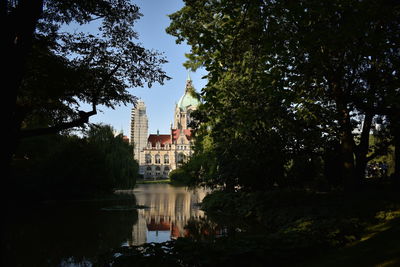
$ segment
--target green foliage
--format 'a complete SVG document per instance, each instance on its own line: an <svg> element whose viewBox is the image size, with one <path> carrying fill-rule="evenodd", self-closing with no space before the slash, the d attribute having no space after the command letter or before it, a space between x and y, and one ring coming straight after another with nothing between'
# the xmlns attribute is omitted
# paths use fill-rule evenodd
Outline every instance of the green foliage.
<svg viewBox="0 0 400 267"><path fill-rule="evenodd" d="M196 171L199 176L198 184L208 183L231 190L238 187L244 190L270 189L277 185L281 187L295 187L326 186L328 181L350 183L355 177L354 168L362 177L365 169L364 163L369 160L364 152L370 147L366 141L355 144L355 129L370 123L375 115L388 116L397 108L399 80L396 76L399 59L399 7L397 3L388 1L381 5L380 1L334 1L324 2L311 0L291 1L187 1L184 7L170 16L172 21L166 32L176 37L178 43L185 41L191 46L191 53L186 55L188 61L184 66L194 69L203 66L208 72L208 84L202 91L203 102L196 117L198 121L195 156L201 162ZM328 170L337 169L338 178L324 177ZM358 136L368 135L371 127L365 126ZM396 125L391 119L390 128ZM212 142L208 146L202 142Z"/></svg>
<svg viewBox="0 0 400 267"><path fill-rule="evenodd" d="M133 188L136 180L138 165L133 159L132 154L133 148L123 140L121 135L113 137L113 129L109 126L96 127L92 126L88 133L87 137L81 138L72 135L68 136L59 135L38 137L27 139L22 142L13 162L13 178L10 184L10 192L23 192L24 197L40 200L47 199L60 199L83 198L112 193L115 188Z"/></svg>
<svg viewBox="0 0 400 267"><path fill-rule="evenodd" d="M111 126L105 125L91 125L89 130L87 132L87 140L89 144L92 144L99 148L105 156L106 164L108 166L107 174L111 180L114 187L119 188L133 188L138 175L138 163L134 161L132 155L133 147L123 140L123 135L121 134L114 136L114 130Z"/></svg>
<svg viewBox="0 0 400 267"><path fill-rule="evenodd" d="M169 173L169 177L171 181L172 184L186 185L189 182L188 177L189 179L188 174L185 170L181 168L176 168L178 169L173 170Z"/></svg>
<svg viewBox="0 0 400 267"><path fill-rule="evenodd" d="M275 237L279 245L278 251L284 248L295 248L308 250L312 248L334 248L341 247L358 240L369 231L369 227L398 217L398 211L400 207L399 199L394 190L382 189L376 189L372 185L370 189L356 195L344 194L340 192L322 194L300 191L282 191L246 193L242 192L215 192L209 195L203 200L202 207L210 217L217 221L220 225L227 221L239 225L242 231L250 235L254 230L256 235L266 234L268 238ZM217 218L224 216L222 220Z"/></svg>
<svg viewBox="0 0 400 267"><path fill-rule="evenodd" d="M138 36L133 26L142 15L137 5L125 0L121 1L97 0L67 2L55 0L33 2L28 6L22 1L8 1L4 6L4 13L9 29L4 37L8 40L4 51L13 66L10 70L13 74L7 76L8 83L13 85L8 88L16 98L7 100L11 110L16 110L16 115L12 117L16 133L22 128L24 132L33 135L43 134L43 131L24 131L30 129L55 127L54 134L59 130L85 125L88 117L95 114L97 104L112 108L122 104L134 103L136 98L129 92L127 88L149 86L156 82L161 84L169 78L160 67L167 61L159 52L145 48L137 42ZM93 113L87 114L80 110L80 103L86 103L93 107ZM73 25L74 31L68 32L68 25ZM27 34L26 38L20 36L20 32ZM14 20L20 20L18 27ZM75 120L75 124L67 124Z"/></svg>
<svg viewBox="0 0 400 267"><path fill-rule="evenodd" d="M23 192L23 198L27 197L35 200L50 199L78 198L97 194L102 194L111 192L112 188L112 184L110 180L107 176L107 167L104 156L98 148L92 144L88 144L85 140L72 136L47 136L28 139L20 144L20 148L13 163L13 167L14 173L12 182L9 189L14 192Z"/></svg>

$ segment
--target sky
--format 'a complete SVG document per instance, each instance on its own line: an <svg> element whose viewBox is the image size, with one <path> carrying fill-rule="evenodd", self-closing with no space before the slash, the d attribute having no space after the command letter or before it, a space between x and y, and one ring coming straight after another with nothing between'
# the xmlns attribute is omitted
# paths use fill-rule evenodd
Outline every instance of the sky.
<svg viewBox="0 0 400 267"><path fill-rule="evenodd" d="M149 133L156 133L158 129L162 135L170 133L170 125L173 121L174 109L176 103L184 93L185 83L188 72L182 65L186 60L184 54L190 52L190 47L185 44L176 45L175 37L167 34L165 30L170 24L170 20L167 15L174 13L183 7L183 2L179 0L134 0L134 3L139 6L140 12L144 15L135 23L135 29L139 35L138 42L143 44L145 48L152 49L162 52L168 61L168 63L163 65L163 69L171 79L165 82L162 86L156 83L150 88L146 87L142 88L130 88L130 92L145 102L149 124ZM111 125L118 132L122 130L124 134L130 137L130 120L132 105L126 106L117 106L114 110L99 106L97 115L90 117L89 123L102 123ZM206 85L206 80L201 78L206 74L205 69L190 73L195 88L198 92Z"/></svg>

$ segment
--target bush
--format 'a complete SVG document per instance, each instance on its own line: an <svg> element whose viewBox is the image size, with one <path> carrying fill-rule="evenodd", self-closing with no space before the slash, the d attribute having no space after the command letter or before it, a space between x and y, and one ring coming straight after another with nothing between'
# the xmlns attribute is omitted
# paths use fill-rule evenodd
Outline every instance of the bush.
<svg viewBox="0 0 400 267"><path fill-rule="evenodd" d="M173 170L169 173L169 177L171 181L172 184L181 185L188 185L190 182L190 178L188 173L183 168L180 168Z"/></svg>

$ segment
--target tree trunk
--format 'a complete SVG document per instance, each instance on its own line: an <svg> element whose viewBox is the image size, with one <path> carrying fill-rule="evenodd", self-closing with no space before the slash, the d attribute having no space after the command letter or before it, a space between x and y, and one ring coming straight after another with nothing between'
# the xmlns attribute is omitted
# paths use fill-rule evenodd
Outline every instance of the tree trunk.
<svg viewBox="0 0 400 267"><path fill-rule="evenodd" d="M353 137L351 124L350 117L350 113L348 109L345 95L342 88L339 85L339 83L333 83L333 87L332 85L337 110L338 114L338 120L340 127L340 143L341 153L342 177L344 182L344 186L348 189L353 189L358 188L359 184L355 176L354 155L354 150L355 146Z"/></svg>
<svg viewBox="0 0 400 267"><path fill-rule="evenodd" d="M394 136L395 156L394 163L395 165L393 177L393 181L397 187L400 187L400 125L396 125L394 131Z"/></svg>
<svg viewBox="0 0 400 267"><path fill-rule="evenodd" d="M8 10L2 10L2 16L5 16L2 20L4 31L4 41L1 46L1 51L3 54L3 59L0 64L4 75L3 83L5 86L5 91L3 94L4 99L3 112L6 134L5 138L8 144L3 152L4 158L7 165L7 172L9 172L9 167L14 153L17 146L20 125L16 116L17 113L16 106L18 91L25 73L25 67L27 58L31 50L32 46L33 35L36 29L37 23L42 14L43 6L43 0L32 1L30 0L22 0L17 2L16 6L12 9ZM2 9L7 7L2 7Z"/></svg>
<svg viewBox="0 0 400 267"><path fill-rule="evenodd" d="M373 114L371 112L367 112L365 115L364 122L362 130L360 142L356 149L356 170L355 168L357 182L360 183L364 182L365 176L365 170L367 166L368 161L367 157L369 148L369 141L370 131L372 123Z"/></svg>

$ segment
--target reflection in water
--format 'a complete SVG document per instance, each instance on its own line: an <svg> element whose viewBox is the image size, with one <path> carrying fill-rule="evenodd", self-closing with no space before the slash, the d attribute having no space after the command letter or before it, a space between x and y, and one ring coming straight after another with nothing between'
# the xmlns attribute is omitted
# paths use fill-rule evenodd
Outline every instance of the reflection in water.
<svg viewBox="0 0 400 267"><path fill-rule="evenodd" d="M2 237L2 266L89 266L98 255L119 246L128 239L131 234L131 226L137 222L137 210L111 212L101 210L105 207L117 205L135 205L134 200L127 202L84 202L64 204L51 204L32 208L18 209L8 216Z"/></svg>
<svg viewBox="0 0 400 267"><path fill-rule="evenodd" d="M154 185L141 185L131 192L135 195L138 205L143 205L150 208L144 209L140 209L138 213L138 222L133 226L131 243L130 241L128 245L139 245L148 242L162 242L179 237L183 237L189 235L185 227L190 219L195 220L204 217L204 213L197 206L205 196L206 191L198 189L196 190L188 190L182 187L175 187L164 184Z"/></svg>
<svg viewBox="0 0 400 267"><path fill-rule="evenodd" d="M149 242L161 242L182 236L187 236L190 228L185 227L186 223L199 220L203 215L196 205L202 200L206 193L204 190L189 191L181 187L173 187L169 185L140 185L132 191L123 191L123 193L132 196L130 200L107 202L79 202L71 204L49 204L36 207L20 208L14 210L3 218L4 227L2 229L2 266L92 266L97 256L112 249L125 245L137 245ZM148 206L149 209L131 210L136 204ZM129 208L112 210L115 206Z"/></svg>

